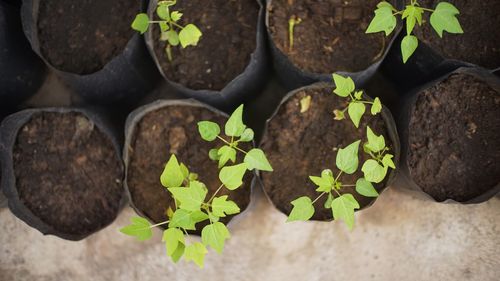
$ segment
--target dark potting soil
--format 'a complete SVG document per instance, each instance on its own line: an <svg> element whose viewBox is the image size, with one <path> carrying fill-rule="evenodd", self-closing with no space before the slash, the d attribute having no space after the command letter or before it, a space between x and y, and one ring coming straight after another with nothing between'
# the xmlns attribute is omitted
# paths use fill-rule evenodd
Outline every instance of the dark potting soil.
<svg viewBox="0 0 500 281"><path fill-rule="evenodd" d="M319 176L324 169L331 169L336 175L338 171L335 167L336 151L362 138L362 142L366 142L366 125L370 126L376 134L383 134L386 140L387 145L392 148L382 117L378 115L374 117L369 114L365 114L357 130L350 120L335 121L333 114L333 109L342 109L347 106L347 102L332 93L332 88L328 87L321 89L309 89L299 92L284 103L268 125L268 130L262 142L262 146L274 168L274 172L262 174L264 189L276 207L287 215L291 212L292 206L290 202L302 196L308 196L313 200L320 194L315 191L316 187L307 176L312 175ZM316 212L312 219L319 220L332 220L332 211L323 207L327 197L323 196L315 205ZM345 184L353 184L357 178L363 177L361 166L368 158L363 152L358 171L352 175L341 175L341 181ZM374 199L361 196L356 193L352 187L345 187L340 193L352 193L358 201L362 207L369 205ZM300 100L307 95L311 95L311 104L309 110L304 113L300 113ZM374 186L379 192L385 185L385 181Z"/></svg>
<svg viewBox="0 0 500 281"><path fill-rule="evenodd" d="M19 131L13 151L13 158L17 188L21 202L36 216L56 230L66 234L79 235L89 234L110 223L117 215L123 195L122 176L120 161L116 155L116 151L111 141L86 117L79 113L47 113L35 113L31 118Z"/></svg>
<svg viewBox="0 0 500 281"><path fill-rule="evenodd" d="M58 69L63 71L80 74L89 74L100 70L109 62L123 51L135 32L130 26L136 14L140 12L141 1L137 0L112 1L106 0L81 0L77 1L57 0L45 0L40 2L38 18L38 33L41 52L48 62Z"/></svg>
<svg viewBox="0 0 500 281"><path fill-rule="evenodd" d="M470 75L462 74L454 74L445 80L419 94L410 118L408 164L412 178L423 190L437 200L442 201L449 198L462 202L475 198L500 183L500 140L499 136L500 128L500 95L484 82Z"/></svg>
<svg viewBox="0 0 500 281"><path fill-rule="evenodd" d="M273 41L277 47L282 52L298 67L303 70L314 73L330 73L336 71L342 71L355 72L363 70L382 57L391 39L386 37L382 33L374 34L364 34L373 16L374 10L380 0L327 0L323 1L313 0L273 0L269 9L269 30ZM299 17L303 21L294 27L294 46L292 51L289 47L289 19L294 16Z"/></svg>
<svg viewBox="0 0 500 281"><path fill-rule="evenodd" d="M220 141L209 142L202 140L198 133L197 122L208 119L221 125L225 124L226 118L216 114L206 108L182 106L169 106L148 113L140 120L132 137L131 146L129 150L130 156L127 182L134 205L155 223L159 223L168 220L166 213L168 208L176 209L173 200L167 189L160 184L160 176L171 154L176 154L178 160L186 165L190 171L198 174L201 182L205 183L209 191L207 197L212 195L221 184L218 177L219 171L216 163L208 158L209 149L222 146ZM247 172L243 186L235 191L230 192L224 188L218 195L229 195L229 200L234 200L243 211L250 201L250 185L252 178L251 173ZM238 161L242 160L239 154Z"/></svg>
<svg viewBox="0 0 500 281"><path fill-rule="evenodd" d="M257 0L240 0L236 1L218 0L178 0L175 9L183 12L182 24L193 23L200 29L203 34L197 46L190 46L183 50L180 46L172 47L172 54L173 60L169 61L165 51L166 43L159 40L160 34L159 27L155 26L153 30L154 45L155 53L165 74L169 80L176 82L188 88L198 90L204 89L213 90L221 90L231 81L244 71L250 60L251 55L256 47L256 37L259 7Z"/></svg>
<svg viewBox="0 0 500 281"><path fill-rule="evenodd" d="M494 0L479 1L461 0L449 1L458 8L460 13L457 17L461 25L464 32L463 34L451 34L443 31L443 39L440 38L430 25L428 13L424 18L426 21L422 27L415 27L417 36L423 41L445 57L452 59L456 59L465 61L489 68L495 68L500 67L500 17L498 14L500 10L500 1ZM418 2L424 7L428 7L434 9L441 0L423 0Z"/></svg>

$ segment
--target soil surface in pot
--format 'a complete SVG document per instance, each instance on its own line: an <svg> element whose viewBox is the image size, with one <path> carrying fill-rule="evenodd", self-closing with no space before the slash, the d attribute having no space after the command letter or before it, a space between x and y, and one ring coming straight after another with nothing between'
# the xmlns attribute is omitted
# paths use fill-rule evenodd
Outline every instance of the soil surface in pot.
<svg viewBox="0 0 500 281"><path fill-rule="evenodd" d="M269 29L273 42L280 51L285 54L294 65L303 70L314 73L330 73L336 71L342 71L355 72L363 70L381 58L387 48L392 36L388 38L381 33L375 34L365 34L365 31L374 15L374 10L380 0L351 0L347 1L335 0L320 1L316 0L273 0L268 8L269 16ZM289 34L289 21L290 17L298 17L303 21L294 27L294 43L293 50L290 49Z"/></svg>
<svg viewBox="0 0 500 281"><path fill-rule="evenodd" d="M38 34L41 52L48 62L56 68L63 71L80 74L89 74L100 70L115 57L124 50L128 42L135 33L130 26L136 15L141 9L141 1L137 0L112 1L108 0L81 0L77 1L57 0L42 0L39 5L38 24Z"/></svg>
<svg viewBox="0 0 500 281"><path fill-rule="evenodd" d="M461 25L464 32L463 34L451 34L443 31L443 38L440 38L433 28L429 25L428 12L424 18L428 21L421 27L416 26L415 30L418 37L446 58L462 60L488 68L495 68L500 67L500 17L498 14L500 10L500 1L494 0L479 1L461 0L449 1L459 9L460 13L457 17ZM441 0L422 0L418 2L424 7L428 7L434 9Z"/></svg>
<svg viewBox="0 0 500 281"><path fill-rule="evenodd" d="M307 177L311 175L319 176L324 169L331 169L335 175L339 172L335 167L336 151L350 144L359 139L366 143L366 128L368 124L377 135L383 134L386 140L387 145L392 148L385 124L380 114L376 116L365 114L357 130L350 120L335 121L332 113L334 109L344 109L347 105L347 100L332 94L333 87L326 87L302 90L287 100L268 124L268 130L262 142L262 148L268 154L269 160L274 169L274 173L263 173L262 176L264 189L276 207L287 215L291 212L292 206L290 202L302 196L309 196L313 201L320 193L315 191L316 187ZM312 219L319 220L332 220L331 210L323 207L327 197L323 196L315 205L316 212ZM356 179L362 177L361 164L370 157L363 153L360 159L360 165L357 172L352 175L341 175L341 181L345 184L354 184ZM340 193L352 193L363 208L368 205L375 199L361 196L356 193L352 187L345 187ZM311 96L311 105L307 112L300 113L300 100L307 95ZM385 187L385 181L373 186L380 192Z"/></svg>
<svg viewBox="0 0 500 281"><path fill-rule="evenodd" d="M190 46L183 50L180 46L171 48L173 61L169 61L165 51L166 43L159 40L160 34L159 27L155 25L153 29L154 50L165 76L170 80L191 89L198 90L204 89L213 90L221 90L231 81L244 71L250 61L251 55L256 50L256 38L258 15L260 8L256 0L240 0L236 1L218 0L178 0L175 9L183 13L182 24L193 23L200 29L203 34L197 46Z"/></svg>
<svg viewBox="0 0 500 281"><path fill-rule="evenodd" d="M411 177L423 190L437 200L442 201L449 198L462 202L472 199L484 193L500 183L500 139L498 134L500 130L500 94L483 81L471 75L463 74L454 74L445 80L419 94L410 116L408 164Z"/></svg>
<svg viewBox="0 0 500 281"><path fill-rule="evenodd" d="M202 107L180 106L167 106L148 113L137 123L130 144L127 183L135 207L156 223L168 220L166 213L169 207L175 209L173 199L168 191L161 184L159 180L165 165L171 154L176 154L178 160L186 165L190 171L198 174L201 182L205 183L209 191L207 196L211 196L221 184L218 176L219 172L217 163L209 159L208 154L210 149L222 146L220 141L209 142L202 140L198 133L197 122L204 120L212 121L221 125L225 124L226 118ZM247 172L243 186L231 192L224 188L217 195L229 195L228 199L236 202L242 211L247 207L250 199L250 185L253 173ZM243 160L238 152L238 161ZM202 222L196 227L201 230ZM223 218L226 222L229 218Z"/></svg>
<svg viewBox="0 0 500 281"><path fill-rule="evenodd" d="M53 113L46 112L34 114L31 118L19 131L13 151L13 158L17 188L20 200L33 214L58 231L66 234L77 235L88 235L113 221L119 211L120 203L124 193L121 181L122 175L121 166L114 147L110 139L99 130L96 125L80 113Z"/></svg>

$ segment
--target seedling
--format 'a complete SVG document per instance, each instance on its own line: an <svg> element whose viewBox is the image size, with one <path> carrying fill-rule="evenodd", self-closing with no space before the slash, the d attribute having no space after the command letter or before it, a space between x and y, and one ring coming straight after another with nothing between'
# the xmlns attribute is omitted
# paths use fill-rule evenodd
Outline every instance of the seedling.
<svg viewBox="0 0 500 281"><path fill-rule="evenodd" d="M320 194L313 200L307 196L300 197L291 202L293 208L287 221L307 221L315 214L315 203L324 196L328 196L323 207L332 210L333 219L343 220L350 230L354 225L354 211L360 208L359 203L352 194L346 191L345 187L354 187L357 194L367 197L375 197L379 195L372 183L381 183L385 179L389 168L395 169L393 155L388 153L390 149L386 145L384 135L376 135L369 126L366 127L367 139L363 146L363 151L371 157L363 163L361 170L364 176L359 178L354 182L346 183L341 179L344 174L353 175L359 168L359 147L362 140L357 140L349 145L338 150L336 157L336 167L338 172L334 174L330 169L323 170L320 176L310 176L309 179L317 186L317 190ZM345 109L336 113L336 119L340 120L344 119L344 112L348 110L353 123L357 128L361 118L365 111L365 103L372 104L371 113L376 116L382 109L380 101L377 99L373 102L362 101L362 91L355 91L355 85L351 78L333 74L336 86L334 93L341 97L350 98L349 106ZM362 105L357 109L348 109L354 106Z"/></svg>
<svg viewBox="0 0 500 281"><path fill-rule="evenodd" d="M375 15L365 33L374 33L384 31L386 36L389 36L395 28L397 20L396 15L401 15L402 20L406 19L406 31L407 35L402 39L401 46L402 57L405 64L418 47L418 40L416 36L412 35L413 30L416 24L420 26L423 24L423 16L424 12L430 12L430 24L441 39L444 31L454 34L460 34L464 32L456 16L460 11L453 5L447 2L439 2L434 10L420 6L417 0L411 0L410 4L406 6L403 10L399 11L393 7L390 3L383 1L378 4L375 11Z"/></svg>
<svg viewBox="0 0 500 281"><path fill-rule="evenodd" d="M171 48L179 45L180 44L183 49L189 46L196 46L198 43L202 33L197 26L191 23L183 26L179 23L183 15L181 12L173 10L170 8L176 4L177 0L170 0L166 1L159 1L156 9L156 13L160 20L153 20L145 13L141 13L136 16L131 26L135 30L143 34L148 30L150 24L158 24L161 32L160 40L168 42L165 49L169 61L172 61L172 55Z"/></svg>
<svg viewBox="0 0 500 281"><path fill-rule="evenodd" d="M213 160L218 162L220 185L210 197L207 196L208 190L204 183L198 180L198 175L190 172L185 164L179 163L175 155L171 155L160 177L161 184L169 191L174 199L175 207L169 206L167 210L168 221L152 224L144 218L134 216L131 220L131 224L121 229L122 233L136 237L140 242L149 239L153 236L152 228L161 225L169 225L163 233L163 241L166 246L167 255L175 262L179 261L183 256L185 261L192 261L200 267L203 267L205 256L208 252L207 247L211 247L218 253L222 253L225 241L230 238L230 233L225 224L219 221L220 218L240 213L240 207L233 201L229 200L227 195L217 196L222 189L235 190L243 186L243 179L246 172L252 170L269 171L273 170L263 151L256 148L247 151L237 146L241 143L253 141L254 135L253 130L246 127L242 120L243 105L235 110L226 123L224 130L225 136L221 135L219 124L209 121L202 121L198 123L198 130L203 140L211 142L217 140L222 141L222 146L210 150L209 157ZM197 230L196 224L206 221L209 223L201 230L201 242L195 241L187 232ZM226 166L227 162L235 163L238 151L245 155L242 163Z"/></svg>
<svg viewBox="0 0 500 281"><path fill-rule="evenodd" d="M302 21L302 19L294 15L292 16L291 16L288 22L289 40L289 51L291 52L293 51L294 41L294 32L295 26L301 23Z"/></svg>

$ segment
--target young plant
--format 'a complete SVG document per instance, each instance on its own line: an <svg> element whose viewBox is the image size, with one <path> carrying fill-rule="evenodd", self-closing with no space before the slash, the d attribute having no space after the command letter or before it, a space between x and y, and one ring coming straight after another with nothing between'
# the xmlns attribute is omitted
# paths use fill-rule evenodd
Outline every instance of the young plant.
<svg viewBox="0 0 500 281"><path fill-rule="evenodd" d="M210 247L218 253L222 253L225 241L230 238L230 233L226 226L220 219L229 215L234 215L240 212L239 206L233 201L229 200L227 195L217 196L223 188L233 191L243 186L243 179L246 172L251 170L272 171L272 168L262 150L254 148L248 152L237 146L243 142L252 142L254 135L252 129L246 127L242 120L243 106L239 106L226 123L224 128L225 136L221 135L219 124L209 121L202 121L198 123L198 130L203 140L210 141L221 140L222 147L210 150L209 157L219 163L219 177L221 184L214 193L208 196L208 190L204 183L198 180L198 176L188 170L186 165L179 163L175 155L171 155L160 177L161 184L169 191L174 199L175 206L167 208L168 221L152 224L145 218L135 217L131 218L131 224L121 229L122 233L136 237L140 242L149 239L153 236L152 228L161 225L169 225L163 233L163 241L166 246L167 255L175 262L179 261L183 256L185 261L192 261L200 267L204 265L204 258ZM189 236L188 231L193 231L197 229L196 224L206 221L209 223L201 230L201 243ZM238 164L225 166L228 162L235 163L237 152L245 154L243 162Z"/></svg>
<svg viewBox="0 0 500 281"><path fill-rule="evenodd" d="M289 43L289 51L291 52L293 51L294 41L294 32L295 26L301 23L302 21L302 19L294 15L292 16L291 16L288 22Z"/></svg>
<svg viewBox="0 0 500 281"><path fill-rule="evenodd" d="M375 15L365 33L375 33L384 31L386 36L389 36L391 32L395 29L397 20L396 15L401 15L401 19L406 21L406 34L401 43L401 49L403 61L405 64L418 47L418 40L416 36L412 35L413 29L417 23L420 27L423 23L423 16L424 12L430 12L430 24L441 39L444 31L454 34L460 34L464 32L456 16L460 11L453 5L447 2L439 2L434 10L420 6L417 0L411 0L409 4L403 10L399 11L393 7L390 3L383 1L378 4L375 11Z"/></svg>
<svg viewBox="0 0 500 281"><path fill-rule="evenodd" d="M183 49L189 46L196 46L198 43L202 33L197 26L191 23L183 26L179 23L183 15L181 12L173 10L170 8L176 4L177 0L169 0L165 1L159 1L156 9L156 13L160 20L151 20L146 13L137 14L131 26L135 30L143 34L148 30L150 24L158 24L161 32L160 40L168 42L165 49L168 59L172 62L172 55L171 48L179 45L180 44Z"/></svg>
<svg viewBox="0 0 500 281"><path fill-rule="evenodd" d="M377 136L368 125L367 128L367 140L363 145L363 151L371 157L363 163L361 170L364 176L359 178L354 182L345 183L342 179L342 175L351 175L357 173L359 166L359 147L362 140L357 140L345 147L338 150L336 157L336 167L338 171L334 174L330 169L323 170L320 176L310 176L309 178L317 187L319 194L314 200L306 196L300 197L291 202L293 208L287 221L309 220L315 213L314 204L322 197L326 195L327 199L323 207L331 210L334 219L343 220L350 230L354 225L354 212L361 207L353 195L345 190L346 187L354 187L357 194L367 197L377 197L378 193L372 183L380 183L386 177L389 168L396 169L392 160L393 155L388 153L389 149L386 145L383 135ZM350 97L349 107L336 113L336 120L344 120L344 111L348 110L353 123L357 128L361 118L365 111L364 104L369 102L362 100L362 91L355 91L355 85L351 78L333 74L336 86L334 93L341 97ZM371 113L376 116L381 110L381 103L377 98L372 104ZM354 104L357 108L360 104L359 109L349 109Z"/></svg>

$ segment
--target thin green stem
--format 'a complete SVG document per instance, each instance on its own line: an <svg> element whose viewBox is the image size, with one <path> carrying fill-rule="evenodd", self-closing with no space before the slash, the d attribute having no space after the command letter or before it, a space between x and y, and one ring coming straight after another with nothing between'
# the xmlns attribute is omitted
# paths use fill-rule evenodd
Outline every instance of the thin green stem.
<svg viewBox="0 0 500 281"><path fill-rule="evenodd" d="M171 23L181 29L184 29L184 27L180 25L175 22L171 21Z"/></svg>
<svg viewBox="0 0 500 281"><path fill-rule="evenodd" d="M341 176L343 172L341 170L335 179L335 182L337 182L340 177Z"/></svg>
<svg viewBox="0 0 500 281"><path fill-rule="evenodd" d="M211 197L207 202L207 204L211 204L209 203L214 199L216 195L222 188L223 186L224 188L224 184L221 184L219 187L214 193Z"/></svg>
<svg viewBox="0 0 500 281"><path fill-rule="evenodd" d="M349 184L345 185L347 184L342 184L342 187L353 187L357 186L353 184Z"/></svg>
<svg viewBox="0 0 500 281"><path fill-rule="evenodd" d="M335 189L333 189L337 194L340 198L341 196L341 194Z"/></svg>
<svg viewBox="0 0 500 281"><path fill-rule="evenodd" d="M430 12L434 12L436 10L425 8L421 8L422 10Z"/></svg>
<svg viewBox="0 0 500 281"><path fill-rule="evenodd" d="M327 193L328 192L324 192L320 194L316 199L312 201L312 205L313 204L319 200L323 195Z"/></svg>
<svg viewBox="0 0 500 281"><path fill-rule="evenodd" d="M159 226L169 223L169 220L159 223L149 226L149 228L153 228Z"/></svg>

